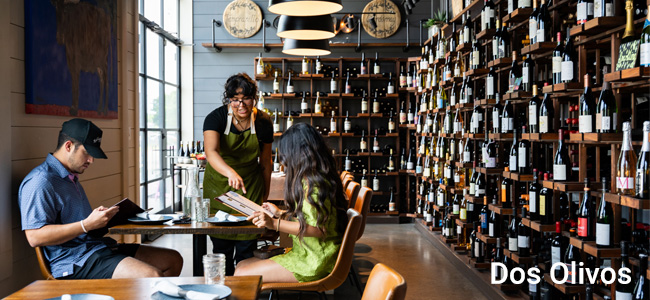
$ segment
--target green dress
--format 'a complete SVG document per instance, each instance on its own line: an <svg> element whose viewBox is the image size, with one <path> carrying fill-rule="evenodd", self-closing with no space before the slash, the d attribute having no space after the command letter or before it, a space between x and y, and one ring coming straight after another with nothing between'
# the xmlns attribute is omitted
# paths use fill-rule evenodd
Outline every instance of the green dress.
<svg viewBox="0 0 650 300"><path fill-rule="evenodd" d="M206 164L203 186L203 197L211 199L210 213L213 214L220 210L230 213L236 214L238 212L226 206L214 198L219 196L229 191L234 191L259 204L262 204L263 197L265 190L264 180L258 160L260 153L260 145L256 135L251 133L251 130L246 130L238 134L232 133L220 135L220 149L219 153L225 162L238 173L244 182L247 193L245 196L241 190L236 190L228 185L228 178L224 176L212 168L210 164ZM254 234L236 234L224 235L211 235L216 238L231 240L252 240L258 237Z"/></svg>
<svg viewBox="0 0 650 300"><path fill-rule="evenodd" d="M285 254L275 256L270 258L291 272L299 282L305 282L319 280L331 273L336 262L342 239L342 235L336 232L337 223L336 212L331 203L329 197L323 200L328 214L331 216L325 225L328 235L325 239L314 237L304 237L302 243L297 236L291 235L293 243L293 248ZM317 217L316 209L305 200L302 209L306 223L311 226L316 227ZM316 203L317 201L317 190L315 187L311 196Z"/></svg>

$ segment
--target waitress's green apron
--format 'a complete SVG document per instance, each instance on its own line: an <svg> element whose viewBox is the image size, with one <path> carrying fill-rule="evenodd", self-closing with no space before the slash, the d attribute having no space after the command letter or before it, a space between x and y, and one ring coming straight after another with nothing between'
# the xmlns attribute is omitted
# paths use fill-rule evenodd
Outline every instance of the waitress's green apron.
<svg viewBox="0 0 650 300"><path fill-rule="evenodd" d="M265 189L264 181L258 159L260 154L259 143L256 134L251 133L252 130L247 130L238 134L233 133L220 135L220 149L219 153L225 162L227 164L236 171L243 180L247 193L244 195L242 190L234 190L228 183L228 178L222 175L212 168L209 162L206 167L203 186L203 197L211 199L211 206L210 213L213 214L220 210L230 213L238 213L238 212L213 199L229 191L233 191L261 205ZM258 237L254 234L223 234L221 235L211 235L216 238L231 240L252 240Z"/></svg>

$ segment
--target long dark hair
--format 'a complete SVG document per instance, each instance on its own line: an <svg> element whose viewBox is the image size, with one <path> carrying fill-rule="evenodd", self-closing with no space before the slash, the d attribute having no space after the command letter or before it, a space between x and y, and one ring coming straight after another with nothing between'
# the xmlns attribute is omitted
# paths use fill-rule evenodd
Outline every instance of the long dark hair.
<svg viewBox="0 0 650 300"><path fill-rule="evenodd" d="M337 220L336 232L343 234L347 225L347 202L344 197L342 183L336 167L336 163L323 137L311 126L305 123L296 123L283 134L279 141L279 160L285 167L286 176L284 204L289 208L285 214L291 217L296 217L300 225L298 237L302 240L307 226L302 210L304 201L308 201L317 211L317 218L316 227L323 233L323 237L327 236L325 225L332 216L326 209L323 199L329 198ZM316 202L312 196L314 187L318 189ZM303 187L304 183L308 188L306 193Z"/></svg>
<svg viewBox="0 0 650 300"><path fill-rule="evenodd" d="M241 87L241 93L245 97L252 98L255 100L254 106L256 106L257 86L254 80L253 81L247 73L239 73L229 77L226 82L224 86L223 99L223 105L228 105L231 98L239 94L237 91Z"/></svg>

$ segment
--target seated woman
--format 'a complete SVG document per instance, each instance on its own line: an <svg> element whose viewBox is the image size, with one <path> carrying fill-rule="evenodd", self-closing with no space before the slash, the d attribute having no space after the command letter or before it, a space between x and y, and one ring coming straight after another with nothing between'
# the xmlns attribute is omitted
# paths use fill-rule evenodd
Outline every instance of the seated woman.
<svg viewBox="0 0 650 300"><path fill-rule="evenodd" d="M258 212L248 218L259 228L263 227L287 233L292 237L293 247L288 253L263 260L254 257L241 261L236 267L235 276L254 275L261 275L264 282L304 282L317 280L325 277L331 272L335 264L343 235L347 224L347 217L346 213L347 203L344 197L341 181L331 151L320 134L310 124L298 123L288 129L279 140L279 161L284 165L286 174L284 204L288 209L284 212L271 203L264 203L263 207L271 212L276 217L272 218L266 214Z"/></svg>

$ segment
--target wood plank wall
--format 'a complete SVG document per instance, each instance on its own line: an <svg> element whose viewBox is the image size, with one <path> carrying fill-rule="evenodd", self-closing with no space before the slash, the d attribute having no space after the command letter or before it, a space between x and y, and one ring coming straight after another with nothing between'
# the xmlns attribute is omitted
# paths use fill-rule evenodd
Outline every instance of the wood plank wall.
<svg viewBox="0 0 650 300"><path fill-rule="evenodd" d="M3 67L0 77L0 163L0 246L0 298L10 294L31 282L41 278L34 252L27 242L21 228L17 197L19 184L28 172L43 161L47 154L54 150L60 125L70 118L66 117L24 114L25 92L24 11L23 0L0 0L1 6L11 8L0 10L0 28L5 46L0 47L0 63ZM102 147L108 156L108 160L98 160L79 178L94 208L100 205L109 206L126 197L139 202L139 168L138 92L137 70L138 66L138 1L118 0L118 120L91 119L104 131ZM124 237L125 242L134 242L136 237Z"/></svg>

